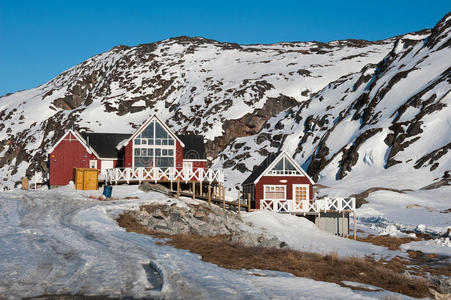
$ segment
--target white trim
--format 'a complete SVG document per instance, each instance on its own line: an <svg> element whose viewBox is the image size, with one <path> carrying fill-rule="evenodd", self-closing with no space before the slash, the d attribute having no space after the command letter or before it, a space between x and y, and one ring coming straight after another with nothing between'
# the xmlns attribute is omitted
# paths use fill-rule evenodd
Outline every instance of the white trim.
<svg viewBox="0 0 451 300"><path fill-rule="evenodd" d="M311 184L314 184L314 182L302 168L295 162L293 158L292 158L284 151L282 151L279 155L257 178L254 182L254 184L258 183L259 180L264 176L288 176L286 177L295 176L304 176L308 179ZM284 157L286 157L292 164L301 174L302 175L294 174L267 174L269 170L270 170Z"/></svg>
<svg viewBox="0 0 451 300"><path fill-rule="evenodd" d="M130 141L132 141L132 145L135 137L143 131L149 124L153 119L156 119L160 124L174 139L180 143L182 147L185 147L184 143L170 130L168 126L161 121L154 113L150 118L141 125L130 138L125 141L127 142L122 141L123 145L123 146L127 146ZM176 144L175 142L174 145Z"/></svg>
<svg viewBox="0 0 451 300"><path fill-rule="evenodd" d="M71 134L79 141L89 154L93 154L99 159L100 159L99 155L97 153L94 149L87 145L87 141L77 132L71 129L63 135L57 142L54 146L50 148L50 150L46 153L50 154L54 151L59 144L63 141L68 134Z"/></svg>
<svg viewBox="0 0 451 300"><path fill-rule="evenodd" d="M89 160L89 168L93 168L97 169L98 164L98 160L96 159L92 160Z"/></svg>
<svg viewBox="0 0 451 300"><path fill-rule="evenodd" d="M283 187L284 189L284 199L287 199L287 185L280 185L266 184L268 185L263 185L264 199L269 199L266 196L266 187Z"/></svg>
<svg viewBox="0 0 451 300"><path fill-rule="evenodd" d="M296 198L295 187L305 187L306 189L307 199L300 199L303 200L311 200L310 197L310 189L309 184L292 184L292 200L296 202Z"/></svg>

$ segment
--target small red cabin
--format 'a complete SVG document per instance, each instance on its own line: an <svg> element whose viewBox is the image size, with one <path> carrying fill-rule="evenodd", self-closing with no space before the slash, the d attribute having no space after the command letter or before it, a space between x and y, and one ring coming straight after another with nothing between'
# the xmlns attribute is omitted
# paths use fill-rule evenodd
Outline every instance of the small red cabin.
<svg viewBox="0 0 451 300"><path fill-rule="evenodd" d="M172 167L179 169L190 169L194 171L199 168L206 168L207 162L203 135L176 135L162 122L156 116L152 116L145 122L132 134L102 133L79 133L73 130L69 130L49 151L50 186L67 185L73 178L73 168L98 168L101 180L108 168L148 168L157 167L163 170Z"/></svg>
<svg viewBox="0 0 451 300"><path fill-rule="evenodd" d="M248 178L242 184L244 195L246 199L250 193L251 203L251 207L255 209L261 209L260 204L261 200L293 200L297 202L304 200L313 201L313 181L299 165L285 152L278 153L269 155L260 165L256 167Z"/></svg>

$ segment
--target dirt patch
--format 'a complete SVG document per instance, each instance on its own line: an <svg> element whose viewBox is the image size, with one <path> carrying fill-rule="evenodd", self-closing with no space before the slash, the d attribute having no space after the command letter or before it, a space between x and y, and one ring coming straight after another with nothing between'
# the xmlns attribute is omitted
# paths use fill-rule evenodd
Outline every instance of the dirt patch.
<svg viewBox="0 0 451 300"><path fill-rule="evenodd" d="M246 247L230 241L228 236L217 236L213 237L194 235L170 235L154 232L136 222L130 214L124 213L116 220L120 226L131 232L146 234L161 238L169 238L163 243L181 249L185 249L201 255L202 260L230 269L267 269L290 273L296 276L310 278L316 280L336 283L344 287L343 281L353 281L373 285L384 289L414 297L432 297L429 291L430 285L426 280L419 278L412 278L403 274L405 270L404 265L400 262L394 265L368 258L349 258L339 259L337 252L329 255L323 255L286 249L282 249L258 247Z"/></svg>

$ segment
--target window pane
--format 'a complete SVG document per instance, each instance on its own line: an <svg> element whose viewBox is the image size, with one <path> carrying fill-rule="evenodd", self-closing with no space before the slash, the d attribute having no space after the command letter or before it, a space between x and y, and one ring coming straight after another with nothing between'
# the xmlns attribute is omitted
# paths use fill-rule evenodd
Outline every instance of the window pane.
<svg viewBox="0 0 451 300"><path fill-rule="evenodd" d="M148 149L148 156L153 156L154 152L153 154L153 149Z"/></svg>
<svg viewBox="0 0 451 300"><path fill-rule="evenodd" d="M145 157L148 156L147 153L147 149L146 148L142 148L141 151L141 156Z"/></svg>
<svg viewBox="0 0 451 300"><path fill-rule="evenodd" d="M147 139L141 139L141 144L146 145L147 145Z"/></svg>
<svg viewBox="0 0 451 300"><path fill-rule="evenodd" d="M162 145L167 145L168 143L167 139L163 139L162 141Z"/></svg>
<svg viewBox="0 0 451 300"><path fill-rule="evenodd" d="M161 140L160 139L156 139L155 142L156 145L161 145Z"/></svg>
<svg viewBox="0 0 451 300"><path fill-rule="evenodd" d="M161 156L161 149L155 149L155 156Z"/></svg>
<svg viewBox="0 0 451 300"><path fill-rule="evenodd" d="M134 155L136 156L140 156L140 149L134 149Z"/></svg>
<svg viewBox="0 0 451 300"><path fill-rule="evenodd" d="M153 167L153 159L150 157L139 157L135 158L135 167L140 167L149 168Z"/></svg>
<svg viewBox="0 0 451 300"><path fill-rule="evenodd" d="M173 150L169 149L171 150L168 150L168 154L169 156L173 156Z"/></svg>
<svg viewBox="0 0 451 300"><path fill-rule="evenodd" d="M276 186L266 185L265 188L265 199L285 199L285 186Z"/></svg>
<svg viewBox="0 0 451 300"><path fill-rule="evenodd" d="M279 171L283 171L283 160L280 160L275 166L272 170Z"/></svg>
<svg viewBox="0 0 451 300"><path fill-rule="evenodd" d="M155 157L155 162L156 166L161 168L164 169L171 167L173 167L174 162L173 158L165 157L157 157L156 159Z"/></svg>
<svg viewBox="0 0 451 300"><path fill-rule="evenodd" d="M154 136L154 122L151 122L143 131L141 134L143 138L153 138Z"/></svg>
<svg viewBox="0 0 451 300"><path fill-rule="evenodd" d="M170 138L169 137L168 144L170 145L174 145L174 139Z"/></svg>
<svg viewBox="0 0 451 300"><path fill-rule="evenodd" d="M167 156L167 154L168 154L166 149L163 149L162 152L162 156Z"/></svg>
<svg viewBox="0 0 451 300"><path fill-rule="evenodd" d="M161 139L167 138L168 136L168 135L165 129L157 122L156 123L156 138Z"/></svg>
<svg viewBox="0 0 451 300"><path fill-rule="evenodd" d="M140 138L136 138L135 141L135 145L140 145L141 143L141 139Z"/></svg>
<svg viewBox="0 0 451 300"><path fill-rule="evenodd" d="M284 158L285 162L285 168L286 170L295 171L296 169L288 160Z"/></svg>

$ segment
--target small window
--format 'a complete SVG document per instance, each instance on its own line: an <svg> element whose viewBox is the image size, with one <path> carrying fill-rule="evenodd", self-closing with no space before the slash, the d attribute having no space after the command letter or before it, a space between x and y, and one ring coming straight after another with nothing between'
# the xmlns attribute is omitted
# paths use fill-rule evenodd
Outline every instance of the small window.
<svg viewBox="0 0 451 300"><path fill-rule="evenodd" d="M161 156L161 149L155 149L155 156Z"/></svg>
<svg viewBox="0 0 451 300"><path fill-rule="evenodd" d="M168 155L168 151L165 149L163 149L162 152L162 156L167 156Z"/></svg>
<svg viewBox="0 0 451 300"><path fill-rule="evenodd" d="M140 156L140 149L138 148L139 149L134 149L134 155L138 157Z"/></svg>
<svg viewBox="0 0 451 300"><path fill-rule="evenodd" d="M153 149L148 149L148 156L152 157L153 155Z"/></svg>
<svg viewBox="0 0 451 300"><path fill-rule="evenodd" d="M169 142L165 139L162 140L162 145L167 145L168 143Z"/></svg>
<svg viewBox="0 0 451 300"><path fill-rule="evenodd" d="M135 141L135 145L140 145L141 143L141 139L140 138L136 138Z"/></svg>
<svg viewBox="0 0 451 300"><path fill-rule="evenodd" d="M141 156L146 157L148 156L148 151L147 150L149 149L144 148L142 149L141 150Z"/></svg>
<svg viewBox="0 0 451 300"><path fill-rule="evenodd" d="M168 144L170 145L174 145L174 140L173 139L169 139Z"/></svg>
<svg viewBox="0 0 451 300"><path fill-rule="evenodd" d="M97 160L90 160L89 163L89 167L92 168L97 168Z"/></svg>
<svg viewBox="0 0 451 300"><path fill-rule="evenodd" d="M147 145L147 141L149 140L146 139L141 139L141 143L144 145Z"/></svg>
<svg viewBox="0 0 451 300"><path fill-rule="evenodd" d="M169 156L173 156L173 151L171 148L169 151L168 149L168 154Z"/></svg>
<svg viewBox="0 0 451 300"><path fill-rule="evenodd" d="M161 140L160 139L156 139L155 142L156 145L161 145Z"/></svg>

